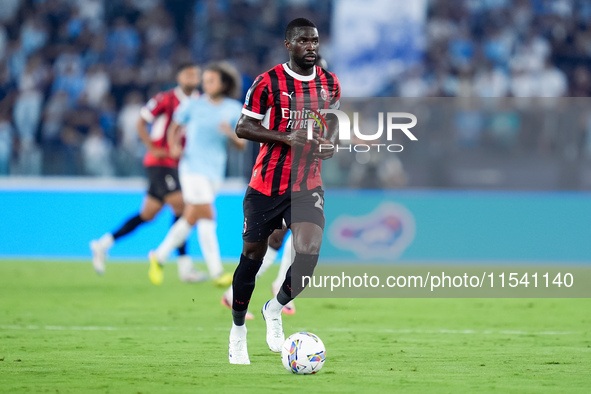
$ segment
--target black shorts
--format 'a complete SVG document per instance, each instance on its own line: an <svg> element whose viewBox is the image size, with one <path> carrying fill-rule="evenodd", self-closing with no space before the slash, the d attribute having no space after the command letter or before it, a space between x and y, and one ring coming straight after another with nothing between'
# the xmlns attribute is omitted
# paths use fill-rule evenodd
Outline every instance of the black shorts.
<svg viewBox="0 0 591 394"><path fill-rule="evenodd" d="M276 196L267 196L250 187L246 191L243 204L244 217L243 240L247 242L258 242L266 240L276 228L281 230L283 219L289 228L292 223L308 222L316 224L323 229L325 225L324 208L324 192L320 187L309 191L294 192Z"/></svg>
<svg viewBox="0 0 591 394"><path fill-rule="evenodd" d="M152 166L150 167L146 167L147 174L149 182L148 195L156 199L161 202L164 202L165 197L170 194L181 190L181 188L177 169L168 167L158 166Z"/></svg>

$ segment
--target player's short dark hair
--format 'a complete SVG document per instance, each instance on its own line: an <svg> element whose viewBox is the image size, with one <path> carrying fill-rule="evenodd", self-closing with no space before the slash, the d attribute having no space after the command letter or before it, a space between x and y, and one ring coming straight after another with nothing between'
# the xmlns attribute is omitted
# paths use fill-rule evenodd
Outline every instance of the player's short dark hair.
<svg viewBox="0 0 591 394"><path fill-rule="evenodd" d="M309 27L316 28L316 26L313 22L306 18L297 18L293 20L287 25L285 32L285 40L290 42L293 38L296 29L302 27Z"/></svg>
<svg viewBox="0 0 591 394"><path fill-rule="evenodd" d="M242 86L242 77L235 67L229 63L224 61L209 63L204 70L217 72L220 74L221 82L224 87L222 93L224 96L236 99L240 98Z"/></svg>
<svg viewBox="0 0 591 394"><path fill-rule="evenodd" d="M180 64L179 64L176 69L176 75L189 68L198 67L198 64L194 62L184 62Z"/></svg>

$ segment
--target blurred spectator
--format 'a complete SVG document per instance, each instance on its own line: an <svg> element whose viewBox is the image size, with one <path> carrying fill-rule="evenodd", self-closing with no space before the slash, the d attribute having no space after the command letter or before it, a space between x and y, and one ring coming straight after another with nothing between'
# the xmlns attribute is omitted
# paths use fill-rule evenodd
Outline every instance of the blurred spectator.
<svg viewBox="0 0 591 394"><path fill-rule="evenodd" d="M52 87L52 92L61 91L67 92L70 107L74 107L86 88L86 79L80 55L75 53L75 49L71 47L57 58L54 67L55 78Z"/></svg>
<svg viewBox="0 0 591 394"><path fill-rule="evenodd" d="M17 81L20 77L25 68L27 61L27 56L21 44L21 40L14 40L9 43L6 53L6 57L10 71L10 76L13 81Z"/></svg>
<svg viewBox="0 0 591 394"><path fill-rule="evenodd" d="M49 174L103 174L140 175L143 149L136 136L136 120L144 98L173 84L175 67L182 62L194 60L204 63L222 58L231 59L242 71L244 90L248 89L257 74L286 59L282 36L284 26L294 15L312 18L319 28L323 43L330 42L332 1L287 0L214 1L210 0L33 0L2 0L0 10L0 110L1 118L0 167L6 171L6 152L13 157L11 173L39 173L39 142L43 153L43 172ZM447 0L428 0L427 7L424 63L400 73L392 81L384 81L386 94L410 97L569 97L588 97L591 93L591 2L586 0L460 0L452 3ZM532 108L526 117L516 119L510 111L502 111L496 117L467 107L448 114L457 127L448 149L463 149L473 152L511 152L515 149L560 157L563 151L554 132L516 132L516 125L529 121L540 123L534 130L554 130ZM372 155L358 154L348 168L341 162L341 173L331 179L344 179L351 173L351 184L373 183L374 187L392 187L410 180L397 160L374 162ZM100 166L96 159L112 157L110 168ZM538 101L525 99L515 102L526 109ZM369 158L367 169L359 170L359 162ZM437 145L436 137L431 136L426 146ZM587 127L576 132L586 135ZM423 158L434 153L422 151ZM412 167L402 160L409 173ZM556 101L541 101L551 106Z"/></svg>
<svg viewBox="0 0 591 394"><path fill-rule="evenodd" d="M100 112L99 119L99 123L106 137L111 143L116 144L118 140L117 133L117 115L118 115L116 110L115 99L112 95L108 95L101 101L99 110Z"/></svg>
<svg viewBox="0 0 591 394"><path fill-rule="evenodd" d="M125 149L130 153L138 150L138 146L139 138L137 132L137 123L139 119L141 109L144 103L143 95L136 91L128 94L125 99L125 104L120 112L117 120L117 124L119 131L119 143L121 147Z"/></svg>
<svg viewBox="0 0 591 394"><path fill-rule="evenodd" d="M98 33L102 27L105 15L105 5L103 0L78 0L76 3L77 8L78 16L82 22L86 24L93 32Z"/></svg>
<svg viewBox="0 0 591 394"><path fill-rule="evenodd" d="M568 92L567 78L563 72L559 69L549 60L547 60L543 69L540 70L538 79L539 89L537 92L536 97L560 97L565 96Z"/></svg>
<svg viewBox="0 0 591 394"><path fill-rule="evenodd" d="M573 80L572 97L589 97L591 94L591 74L587 68L583 66L578 66L574 72Z"/></svg>
<svg viewBox="0 0 591 394"><path fill-rule="evenodd" d="M43 66L38 58L32 58L27 64L25 71L21 75L19 83L19 92L13 110L13 117L19 142L18 159L18 163L19 173L25 175L35 175L39 174L41 170L40 153L36 145L37 128L41 119L43 99L43 95L40 89L46 83L47 77L47 73Z"/></svg>
<svg viewBox="0 0 591 394"><path fill-rule="evenodd" d="M167 59L171 56L177 37L176 30L175 32L173 18L167 13L165 11L161 5L154 9L139 21L144 33L144 45L156 54L161 59Z"/></svg>
<svg viewBox="0 0 591 394"><path fill-rule="evenodd" d="M534 74L527 72L526 68L522 66L515 66L513 69L511 79L510 94L515 97L535 97L538 86L538 81Z"/></svg>
<svg viewBox="0 0 591 394"><path fill-rule="evenodd" d="M101 128L97 126L91 129L88 136L84 141L82 145L82 153L86 174L94 176L113 176L114 172L112 166L112 160L111 156L112 150L112 145L110 141L106 139Z"/></svg>
<svg viewBox="0 0 591 394"><path fill-rule="evenodd" d="M408 71L407 75L401 83L399 93L400 97L425 97L431 95L430 87L427 81L422 74L422 69L418 66Z"/></svg>
<svg viewBox="0 0 591 394"><path fill-rule="evenodd" d="M19 8L21 6L22 0L2 0L2 7L0 7L0 24L6 24L14 19Z"/></svg>
<svg viewBox="0 0 591 394"><path fill-rule="evenodd" d="M528 37L522 43L517 46L515 53L511 61L512 66L516 67L523 70L533 72L539 71L543 68L546 61L549 57L551 53L551 49L547 40L532 31L528 33Z"/></svg>
<svg viewBox="0 0 591 394"><path fill-rule="evenodd" d="M4 26L0 24L0 59L4 59L5 57L6 49L8 41L8 36L6 30Z"/></svg>
<svg viewBox="0 0 591 394"><path fill-rule="evenodd" d="M474 82L474 95L480 97L502 97L507 96L509 89L509 79L506 73L500 68L496 68L490 65L478 72L475 77Z"/></svg>
<svg viewBox="0 0 591 394"><path fill-rule="evenodd" d="M133 91L126 96L124 105L117 120L118 136L118 141L117 160L124 175L135 175L142 173L141 160L145 152L143 145L140 141L137 132L137 125L140 115L140 111L145 101L142 95L137 91Z"/></svg>
<svg viewBox="0 0 591 394"><path fill-rule="evenodd" d="M68 94L64 91L56 91L49 99L45 107L43 115L43 121L41 129L41 141L43 153L43 168L44 174L55 175L62 174L64 169L64 164L62 156L62 131L64 127L66 114L69 108L68 101Z"/></svg>
<svg viewBox="0 0 591 394"><path fill-rule="evenodd" d="M0 112L0 176L4 175L8 175L10 172L10 163L12 155L13 143L13 135L14 133L8 116L1 111Z"/></svg>
<svg viewBox="0 0 591 394"><path fill-rule="evenodd" d="M137 56L140 46L140 38L135 28L123 17L120 17L115 20L113 28L107 38L107 60L112 63L125 66L128 66L136 64Z"/></svg>
<svg viewBox="0 0 591 394"><path fill-rule="evenodd" d="M28 18L21 28L21 33L22 49L27 56L46 45L49 36L46 25L41 16L33 16Z"/></svg>
<svg viewBox="0 0 591 394"><path fill-rule="evenodd" d="M64 117L69 107L68 102L68 96L66 92L61 90L54 93L49 99L45 107L43 117L43 123L41 131L41 140L44 145L54 146L60 141L60 133L64 123Z"/></svg>
<svg viewBox="0 0 591 394"><path fill-rule="evenodd" d="M100 32L94 36L88 48L83 56L83 63L88 67L100 63L104 64L106 61L106 42L104 37Z"/></svg>
<svg viewBox="0 0 591 394"><path fill-rule="evenodd" d="M8 67L5 63L0 63L0 112L5 111L11 104L8 102L11 101L9 97L15 94L16 87L10 75L10 71Z"/></svg>
<svg viewBox="0 0 591 394"><path fill-rule="evenodd" d="M99 107L104 98L111 90L111 84L110 77L106 70L105 66L102 64L96 64L89 67L86 76L86 84L85 89L88 101L91 106Z"/></svg>

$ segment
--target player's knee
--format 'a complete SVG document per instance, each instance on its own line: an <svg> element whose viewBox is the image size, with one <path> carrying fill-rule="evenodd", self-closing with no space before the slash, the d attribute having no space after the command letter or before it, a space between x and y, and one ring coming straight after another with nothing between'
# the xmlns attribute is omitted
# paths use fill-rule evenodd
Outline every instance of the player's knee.
<svg viewBox="0 0 591 394"><path fill-rule="evenodd" d="M308 255L319 255L320 251L320 246L318 245L304 245L298 248L297 245L295 248L296 252L301 254Z"/></svg>
<svg viewBox="0 0 591 394"><path fill-rule="evenodd" d="M297 239L294 245L295 251L300 254L307 255L319 255L321 246L321 240L313 239L301 239L298 241Z"/></svg>
<svg viewBox="0 0 591 394"><path fill-rule="evenodd" d="M259 251L243 251L243 255L248 258L252 260L261 261L264 259L265 253L263 253Z"/></svg>
<svg viewBox="0 0 591 394"><path fill-rule="evenodd" d="M183 216L187 222L190 226L195 226L197 222L197 218L193 216L190 216L188 217L184 215Z"/></svg>
<svg viewBox="0 0 591 394"><path fill-rule="evenodd" d="M257 242L253 243L249 242L243 242L243 249L242 254L246 257L251 260L258 261L262 261L266 253L267 247L267 242Z"/></svg>
<svg viewBox="0 0 591 394"><path fill-rule="evenodd" d="M153 220L155 216L155 214L149 213L141 213L140 216L143 222L149 222Z"/></svg>

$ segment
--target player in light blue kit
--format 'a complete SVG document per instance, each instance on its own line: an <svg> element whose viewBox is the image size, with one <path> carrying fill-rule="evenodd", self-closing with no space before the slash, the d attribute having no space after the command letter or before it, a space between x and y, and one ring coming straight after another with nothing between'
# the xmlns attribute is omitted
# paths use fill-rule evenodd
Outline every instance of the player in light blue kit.
<svg viewBox="0 0 591 394"><path fill-rule="evenodd" d="M149 254L150 265L149 276L151 282L157 285L161 284L163 279L162 265L176 247L184 242L190 233L193 226L197 224L198 238L209 272L209 276L216 286L225 287L231 285L232 275L224 272L221 262L213 208L216 192L225 177L228 141L241 150L245 149L247 141L237 137L233 130L241 114L242 104L234 99L240 90L239 81L239 73L229 64L221 62L209 65L203 73L202 84L204 95L197 99L185 100L176 111L168 132L171 157L181 157L179 165L179 174L185 207L182 217L171 228L160 246ZM182 143L182 127L185 127L185 145L183 150ZM208 277L203 274L203 281Z"/></svg>

